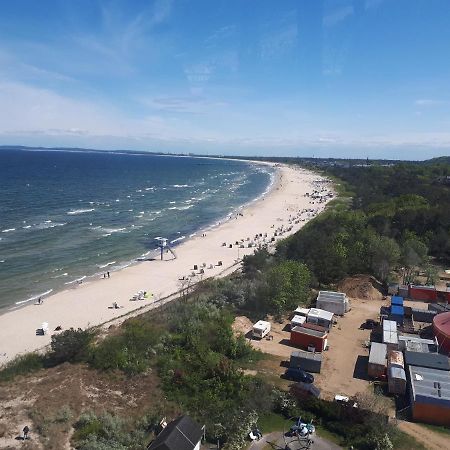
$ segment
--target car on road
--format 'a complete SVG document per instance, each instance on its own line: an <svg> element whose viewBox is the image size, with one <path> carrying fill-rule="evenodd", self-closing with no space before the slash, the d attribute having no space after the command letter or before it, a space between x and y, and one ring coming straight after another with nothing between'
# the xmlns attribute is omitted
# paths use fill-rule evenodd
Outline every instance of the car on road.
<svg viewBox="0 0 450 450"><path fill-rule="evenodd" d="M314 376L309 373L304 371L304 370L297 368L289 368L285 371L284 378L285 378L289 380L300 382L309 383L313 383L314 381Z"/></svg>

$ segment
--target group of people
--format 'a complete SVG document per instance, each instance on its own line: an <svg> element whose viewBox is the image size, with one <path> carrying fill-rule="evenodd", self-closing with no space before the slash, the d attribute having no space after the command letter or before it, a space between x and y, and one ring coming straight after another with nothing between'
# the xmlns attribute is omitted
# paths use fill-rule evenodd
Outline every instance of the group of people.
<svg viewBox="0 0 450 450"><path fill-rule="evenodd" d="M103 274L103 278L106 279L106 278L110 278L110 273L108 270L107 272Z"/></svg>

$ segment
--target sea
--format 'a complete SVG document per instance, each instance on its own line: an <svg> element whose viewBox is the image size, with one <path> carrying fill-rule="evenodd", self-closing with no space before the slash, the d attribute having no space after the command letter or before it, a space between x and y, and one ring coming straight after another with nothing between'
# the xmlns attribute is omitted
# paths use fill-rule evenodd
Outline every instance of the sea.
<svg viewBox="0 0 450 450"><path fill-rule="evenodd" d="M273 168L256 163L218 158L204 158L111 151L79 151L2 148L0 152L0 312L26 305L55 292L69 288L79 280L93 279L137 263L137 259L156 256L156 237L167 238L176 252L176 246L199 233L205 232L228 219L243 206L264 195L273 181Z"/></svg>

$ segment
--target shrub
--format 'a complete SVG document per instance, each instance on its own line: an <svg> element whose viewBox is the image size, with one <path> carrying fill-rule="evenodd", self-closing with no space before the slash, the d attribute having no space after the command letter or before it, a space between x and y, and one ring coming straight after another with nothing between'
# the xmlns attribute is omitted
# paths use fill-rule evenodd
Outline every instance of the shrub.
<svg viewBox="0 0 450 450"><path fill-rule="evenodd" d="M73 329L72 328L57 335L52 335L51 340L51 351L48 356L48 363L51 365L56 365L65 362L79 362L85 360L87 357L89 347L93 340L95 335L92 330Z"/></svg>
<svg viewBox="0 0 450 450"><path fill-rule="evenodd" d="M44 367L44 357L36 353L26 353L18 356L7 364L0 372L0 381L8 381L13 379L19 375L25 375L36 371Z"/></svg>

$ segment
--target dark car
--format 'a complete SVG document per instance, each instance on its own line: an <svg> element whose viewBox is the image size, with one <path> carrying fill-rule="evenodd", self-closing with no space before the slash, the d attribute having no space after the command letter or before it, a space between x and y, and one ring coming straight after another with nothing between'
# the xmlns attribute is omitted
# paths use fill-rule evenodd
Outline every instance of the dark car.
<svg viewBox="0 0 450 450"><path fill-rule="evenodd" d="M288 368L285 373L285 378L289 380L300 382L309 383L313 383L314 379L313 375L310 374L301 369L297 368Z"/></svg>

